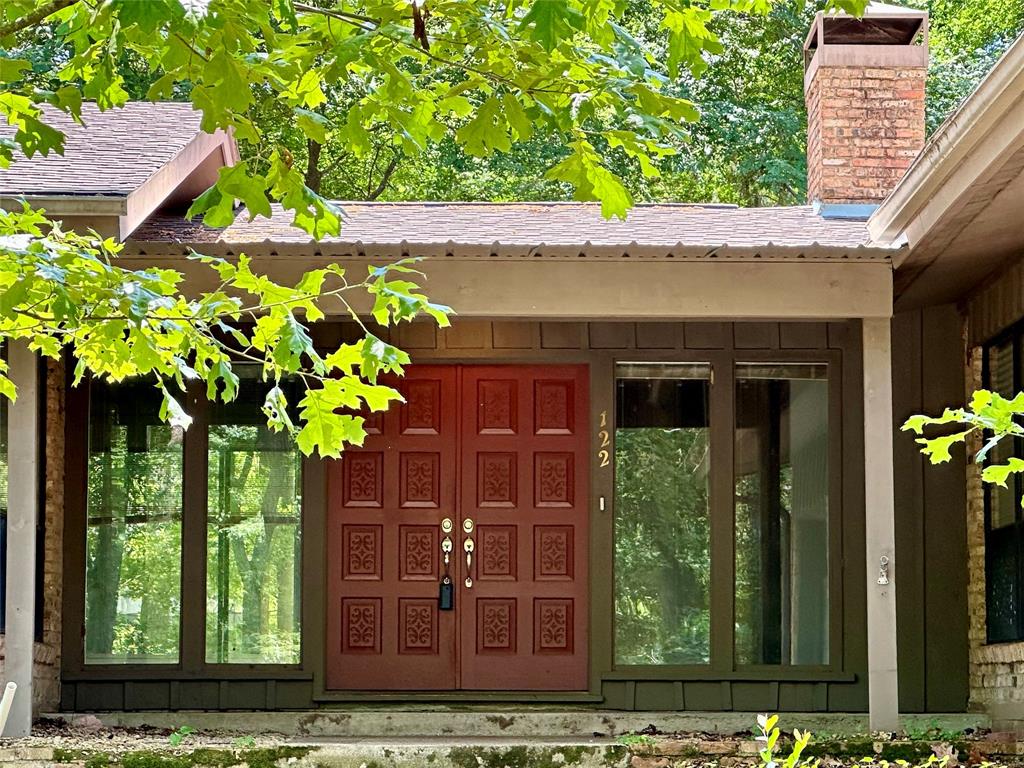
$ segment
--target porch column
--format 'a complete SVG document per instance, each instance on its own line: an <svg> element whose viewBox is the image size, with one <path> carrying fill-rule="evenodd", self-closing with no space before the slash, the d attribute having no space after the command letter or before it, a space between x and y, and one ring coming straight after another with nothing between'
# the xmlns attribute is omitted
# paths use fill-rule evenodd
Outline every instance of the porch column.
<svg viewBox="0 0 1024 768"><path fill-rule="evenodd" d="M33 693L33 656L35 617L36 573L36 534L40 475L39 454L39 418L38 405L39 391L38 358L23 341L15 341L8 345L9 376L17 388L17 401L9 404L8 435L8 501L7 524L6 619L4 675L7 682L16 682L17 690L3 736L8 737L28 736L31 732Z"/></svg>
<svg viewBox="0 0 1024 768"><path fill-rule="evenodd" d="M864 467L865 477L865 521L867 584L867 619L869 714L871 731L895 731L899 728L895 573L895 548L891 331L890 318L865 318L863 324ZM887 583L879 584L883 563L887 563Z"/></svg>

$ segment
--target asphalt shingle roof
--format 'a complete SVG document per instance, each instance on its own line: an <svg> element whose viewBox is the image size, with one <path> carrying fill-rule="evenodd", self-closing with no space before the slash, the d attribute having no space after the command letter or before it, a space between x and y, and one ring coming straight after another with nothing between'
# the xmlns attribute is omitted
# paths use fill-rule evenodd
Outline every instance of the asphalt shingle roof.
<svg viewBox="0 0 1024 768"><path fill-rule="evenodd" d="M854 250L870 244L865 221L822 218L809 206L746 208L720 205L646 204L633 207L626 220L604 218L597 203L347 203L338 203L344 214L341 236L322 238L317 245L336 251L343 248L380 251L386 247L403 251L429 250L515 252L520 253L573 249L579 252L615 250L671 253L676 250L725 246L739 248L810 248L814 246ZM215 229L171 215L153 216L131 238L140 247L145 243L171 243L241 245L266 244L297 245L314 243L308 234L290 225L291 215L275 205L272 217L249 220L244 210L228 228Z"/></svg>
<svg viewBox="0 0 1024 768"><path fill-rule="evenodd" d="M318 251L368 253L550 255L699 256L742 251L747 255L790 258L797 249L829 256L885 257L879 248L872 249L865 221L823 218L810 206L746 208L724 205L672 204L641 204L631 210L626 220L603 218L598 204L558 202L502 203L436 202L372 203L340 202L344 220L341 235L317 241L291 225L291 214L274 205L272 216L248 221L244 210L232 226L216 229L184 220L179 213L157 213L132 234L133 246L151 252L204 244L222 250L234 250L234 246L306 251L312 243ZM100 112L95 104L83 104L83 126L52 108L45 108L47 121L67 134L65 155L16 159L9 169L0 171L0 195L98 195L127 196L181 152L200 131L200 115L188 103L132 102L123 108ZM12 126L0 126L0 136L14 134Z"/></svg>
<svg viewBox="0 0 1024 768"><path fill-rule="evenodd" d="M94 103L82 104L82 126L54 108L44 106L45 122L65 133L65 154L36 155L29 159L17 154L9 169L0 170L0 195L100 195L127 196L177 155L200 131L201 114L193 110L190 103L154 102L131 102L122 107L101 112ZM13 137L15 130L13 126L0 123L0 136Z"/></svg>

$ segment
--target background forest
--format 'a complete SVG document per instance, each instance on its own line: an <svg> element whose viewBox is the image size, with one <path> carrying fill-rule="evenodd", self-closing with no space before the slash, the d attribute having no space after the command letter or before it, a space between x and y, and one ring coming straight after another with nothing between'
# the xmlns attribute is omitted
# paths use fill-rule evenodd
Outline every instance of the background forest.
<svg viewBox="0 0 1024 768"><path fill-rule="evenodd" d="M714 20L724 48L698 79L685 74L676 85L676 95L687 97L702 108L701 119L690 127L687 140L674 147L676 154L663 158L660 176L652 176L620 152L608 152L638 202L723 202L751 206L804 203L806 125L803 96L802 45L818 3L802 0L784 0L766 17L723 14ZM572 199L569 185L545 177L545 172L568 154L559 137L540 130L509 149L480 158L469 154L449 138L407 151L416 139L397 124L380 125L378 131L355 130L348 119L361 94L336 85L324 84L327 102L316 109L325 127L323 143L307 140L278 113L289 108L270 99L260 105L256 118L261 130L291 153L310 187L329 198L340 200L412 200L523 201ZM928 130L933 132L975 86L1024 27L1024 4L1017 0L904 0L903 4L931 11L931 63L927 107ZM655 40L660 17L647 0L629 0L630 33L643 40ZM35 42L18 54L33 60L42 86L66 53L54 44ZM131 98L142 99L154 78L139 61L121 61ZM354 144L372 149L361 159L344 149ZM461 75L453 70L449 76L454 84Z"/></svg>

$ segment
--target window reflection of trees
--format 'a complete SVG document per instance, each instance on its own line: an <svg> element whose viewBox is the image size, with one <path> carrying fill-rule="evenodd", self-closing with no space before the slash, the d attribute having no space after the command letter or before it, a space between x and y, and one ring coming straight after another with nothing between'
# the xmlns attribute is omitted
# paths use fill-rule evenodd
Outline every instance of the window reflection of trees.
<svg viewBox="0 0 1024 768"><path fill-rule="evenodd" d="M128 383L114 386L96 383L92 386L88 479L88 511L86 561L86 619L85 660L90 663L174 663L178 658L181 585L182 432L159 422L159 398L150 384Z"/></svg>
<svg viewBox="0 0 1024 768"><path fill-rule="evenodd" d="M619 380L616 440L615 558L616 662L620 664L707 664L710 656L710 532L708 506L709 433L707 427L707 380L693 379L654 378L643 380Z"/></svg>
<svg viewBox="0 0 1024 768"><path fill-rule="evenodd" d="M208 561L207 661L213 663L236 662L265 663L298 663L300 644L300 492L301 460L289 435L271 433L266 427L228 424L211 426L209 440Z"/></svg>
<svg viewBox="0 0 1024 768"><path fill-rule="evenodd" d="M96 381L91 385L87 502L85 662L90 663L173 663L178 662L182 580L183 432L163 424L159 418L159 396L150 383L133 381L111 386ZM206 660L211 663L298 663L300 654L301 458L290 435L267 430L261 408L267 387L242 366L243 382L236 402L209 404L207 511L207 581Z"/></svg>

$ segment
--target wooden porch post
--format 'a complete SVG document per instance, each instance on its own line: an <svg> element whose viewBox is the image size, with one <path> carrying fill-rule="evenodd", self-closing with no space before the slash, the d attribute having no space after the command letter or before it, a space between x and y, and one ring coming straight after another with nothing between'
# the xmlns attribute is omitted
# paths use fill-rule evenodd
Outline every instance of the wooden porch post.
<svg viewBox="0 0 1024 768"><path fill-rule="evenodd" d="M895 573L895 549L891 323L889 318L867 318L863 321L863 357L865 509L866 521L868 678L870 727L872 731L895 731L899 728Z"/></svg>
<svg viewBox="0 0 1024 768"><path fill-rule="evenodd" d="M36 584L36 537L40 475L39 454L39 390L38 359L24 341L10 342L8 349L9 375L17 388L17 401L9 406L8 433L8 501L7 526L6 619L4 674L7 682L15 682L18 687L3 735L7 737L21 737L30 735L32 721L33 689L33 651L35 630Z"/></svg>

